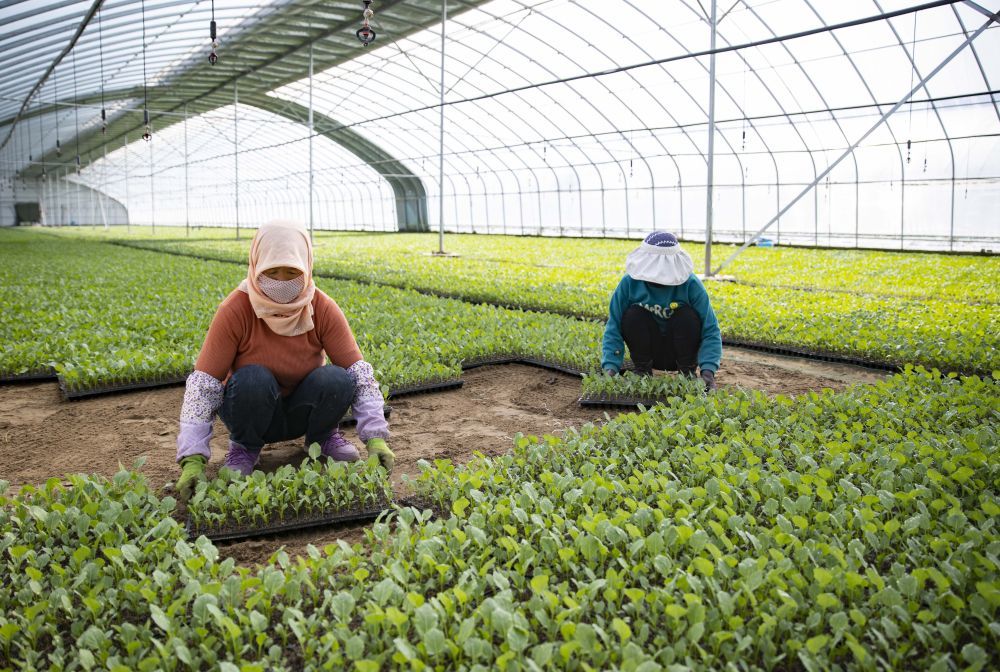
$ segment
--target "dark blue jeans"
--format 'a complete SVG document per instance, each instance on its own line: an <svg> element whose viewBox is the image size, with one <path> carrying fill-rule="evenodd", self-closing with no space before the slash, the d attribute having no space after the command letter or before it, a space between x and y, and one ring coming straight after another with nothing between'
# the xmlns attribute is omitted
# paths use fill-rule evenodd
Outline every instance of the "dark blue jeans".
<svg viewBox="0 0 1000 672"><path fill-rule="evenodd" d="M266 368L259 365L247 365L233 373L226 385L219 415L230 431L230 439L252 452L259 452L265 444L305 436L305 446L315 443L325 443L351 404L355 388L353 380L345 369L333 365L320 367L309 373L289 396L282 397L275 376Z"/></svg>
<svg viewBox="0 0 1000 672"><path fill-rule="evenodd" d="M694 309L686 305L674 310L664 330L649 311L638 305L632 305L625 312L621 321L621 332L628 347L637 372L649 372L654 368L662 370L678 371L685 374L693 375L697 366L697 355L701 342L701 320Z"/></svg>

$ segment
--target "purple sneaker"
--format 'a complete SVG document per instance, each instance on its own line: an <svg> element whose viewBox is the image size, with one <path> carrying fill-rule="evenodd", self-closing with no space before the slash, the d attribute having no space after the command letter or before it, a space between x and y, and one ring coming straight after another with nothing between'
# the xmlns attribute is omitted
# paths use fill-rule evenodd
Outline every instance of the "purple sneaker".
<svg viewBox="0 0 1000 672"><path fill-rule="evenodd" d="M240 444L230 441L228 450L223 466L233 470L244 476L249 476L252 472L259 459L259 453L253 453Z"/></svg>
<svg viewBox="0 0 1000 672"><path fill-rule="evenodd" d="M321 448L321 454L334 460L341 461L355 461L360 459L360 455L358 450L351 442L344 438L340 431L335 429L326 441Z"/></svg>

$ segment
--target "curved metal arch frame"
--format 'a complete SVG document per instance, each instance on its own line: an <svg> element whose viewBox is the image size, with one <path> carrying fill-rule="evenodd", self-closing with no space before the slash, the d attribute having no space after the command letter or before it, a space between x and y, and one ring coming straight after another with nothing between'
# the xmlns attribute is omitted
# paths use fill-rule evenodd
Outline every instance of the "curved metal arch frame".
<svg viewBox="0 0 1000 672"><path fill-rule="evenodd" d="M952 141L947 128L936 105L932 102L931 104L942 130L942 132L949 147L949 150L952 156L952 182L953 186L952 191L952 206L953 218L954 216L954 191L955 169L954 149L953 146ZM915 60L912 54L909 53L903 43L903 40L899 37L897 32L893 30L896 34L897 40L907 54L907 58L915 69ZM958 13L956 8L952 4L952 9L955 14L956 18L964 33L968 36L968 31L965 27L960 15ZM984 70L982 64L979 60L978 55L976 56L977 64L984 79L989 89L989 84ZM997 106L997 99L995 95L991 95L994 105L994 107L997 112L998 118L1000 118L1000 107ZM831 117L835 124L842 130L839 120L835 115L831 113ZM845 56L847 56L850 61L850 56L848 52L845 51L841 44L841 50ZM875 98L870 89L866 87L874 102ZM901 181L905 187L905 169ZM812 160L812 154L807 148L806 150ZM905 196L901 196L904 198L904 208L905 206ZM799 67L802 68L802 64L798 63ZM931 97L928 91L928 97L931 98ZM592 134L590 137L597 137ZM816 88L814 83L812 88ZM856 158L854 158L855 164L856 166ZM733 156L737 155L734 151ZM856 168L856 177L857 175L857 166ZM773 30L771 30L772 36L773 34ZM804 73L808 77L808 73ZM601 174L599 170L597 174ZM822 17L819 18L822 22ZM897 152L899 149L897 145ZM772 154L772 161L773 159L773 152ZM890 133L891 132L891 125L890 128ZM514 172L512 169L512 175ZM484 191L486 188L484 185ZM777 182L781 180L776 180ZM881 10L880 5L879 8Z"/></svg>
<svg viewBox="0 0 1000 672"><path fill-rule="evenodd" d="M314 127L317 133L340 145L360 158L378 172L392 186L397 205L397 224L400 231L429 231L425 189L420 178L407 169L405 165L390 155L374 143L352 129L345 128L334 120L314 110ZM308 118L308 108L289 101L260 95L243 97L240 102L301 123Z"/></svg>

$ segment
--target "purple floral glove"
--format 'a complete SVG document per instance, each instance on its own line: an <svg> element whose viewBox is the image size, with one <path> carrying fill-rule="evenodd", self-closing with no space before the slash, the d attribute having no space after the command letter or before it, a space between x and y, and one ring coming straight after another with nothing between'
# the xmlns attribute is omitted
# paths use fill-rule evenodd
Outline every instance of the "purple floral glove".
<svg viewBox="0 0 1000 672"><path fill-rule="evenodd" d="M357 429L360 439L366 443L372 438L388 439L390 435L388 424L384 416L384 401L377 381L374 376L374 372L370 364L361 359L346 370L355 382L355 394L352 403L352 411L357 423Z"/></svg>
<svg viewBox="0 0 1000 672"><path fill-rule="evenodd" d="M209 444L212 437L213 421L216 412L222 404L224 392L224 385L209 374L196 370L187 378L185 393L180 416L180 427L177 439L177 462L188 456L201 455L207 459L211 458Z"/></svg>

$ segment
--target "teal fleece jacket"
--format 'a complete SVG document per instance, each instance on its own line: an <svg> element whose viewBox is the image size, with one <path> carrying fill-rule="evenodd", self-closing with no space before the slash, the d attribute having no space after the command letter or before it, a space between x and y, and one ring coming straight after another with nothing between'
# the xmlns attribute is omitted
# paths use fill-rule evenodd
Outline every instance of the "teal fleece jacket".
<svg viewBox="0 0 1000 672"><path fill-rule="evenodd" d="M690 305L701 319L702 327L701 342L698 353L698 365L703 370L717 371L721 360L722 350L721 332L707 293L701 281L693 274L683 284L675 286L655 286L644 281L636 280L626 274L621 280L610 301L609 316L603 338L602 368L620 370L624 359L624 344L620 326L622 315L632 305L637 304L649 310L661 327L665 328L669 321L663 316L671 314L670 304L675 302L681 306Z"/></svg>

